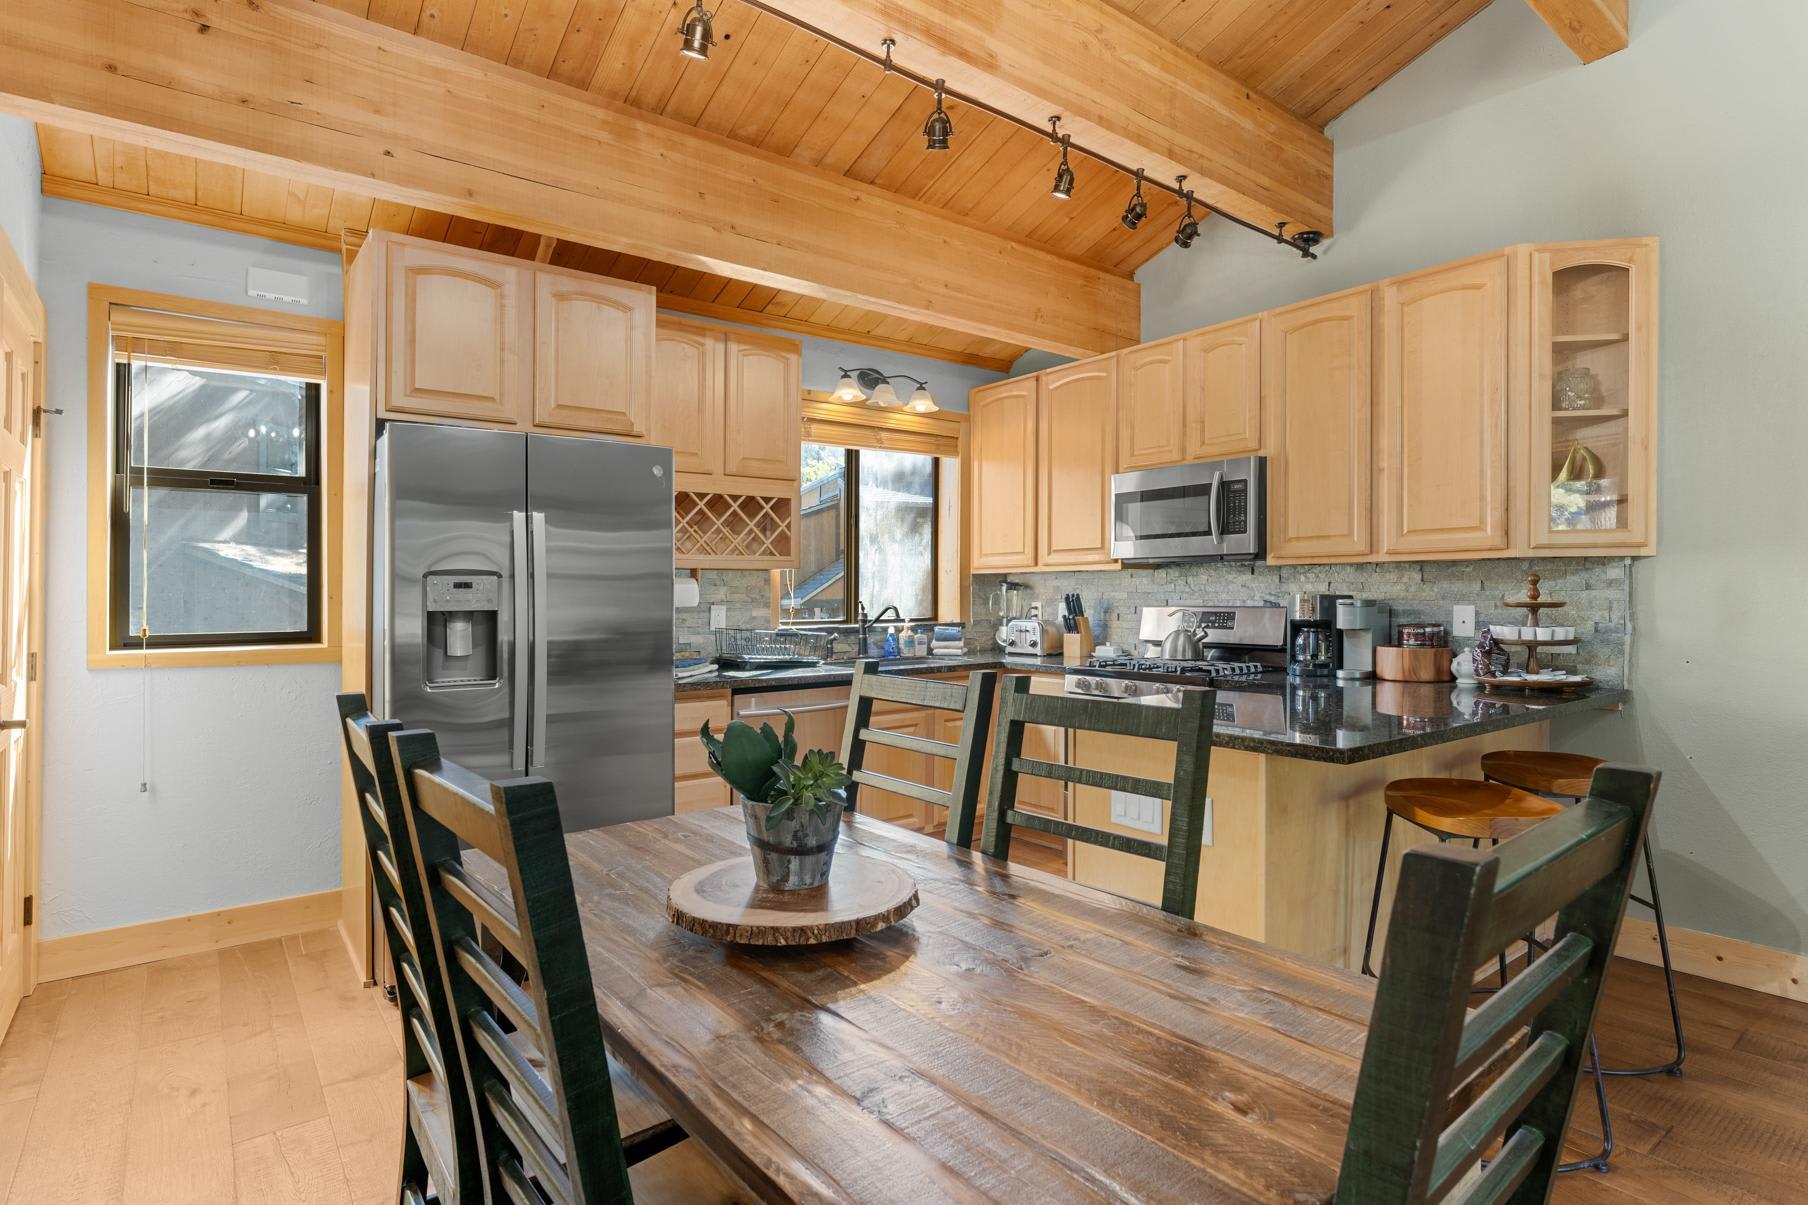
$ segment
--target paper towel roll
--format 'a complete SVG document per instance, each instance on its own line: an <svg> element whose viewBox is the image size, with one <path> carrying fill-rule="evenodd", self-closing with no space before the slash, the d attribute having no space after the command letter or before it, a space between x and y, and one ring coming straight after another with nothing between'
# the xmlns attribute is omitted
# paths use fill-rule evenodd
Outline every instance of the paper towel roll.
<svg viewBox="0 0 1808 1205"><path fill-rule="evenodd" d="M700 602L699 582L690 576L676 576L674 580L674 599L673 604L675 608L696 607Z"/></svg>

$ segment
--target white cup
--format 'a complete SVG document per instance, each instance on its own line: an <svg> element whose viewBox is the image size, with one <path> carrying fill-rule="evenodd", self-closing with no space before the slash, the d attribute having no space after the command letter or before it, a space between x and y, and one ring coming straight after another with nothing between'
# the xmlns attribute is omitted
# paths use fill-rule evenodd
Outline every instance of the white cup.
<svg viewBox="0 0 1808 1205"><path fill-rule="evenodd" d="M1517 638L1519 629L1514 625L1492 624L1489 631L1497 638L1506 639Z"/></svg>
<svg viewBox="0 0 1808 1205"><path fill-rule="evenodd" d="M1542 641L1555 639L1556 628L1542 626L1533 629L1533 639Z"/></svg>
<svg viewBox="0 0 1808 1205"><path fill-rule="evenodd" d="M1576 637L1576 629L1572 626L1558 626L1553 629L1554 635L1553 639L1564 640L1574 640Z"/></svg>

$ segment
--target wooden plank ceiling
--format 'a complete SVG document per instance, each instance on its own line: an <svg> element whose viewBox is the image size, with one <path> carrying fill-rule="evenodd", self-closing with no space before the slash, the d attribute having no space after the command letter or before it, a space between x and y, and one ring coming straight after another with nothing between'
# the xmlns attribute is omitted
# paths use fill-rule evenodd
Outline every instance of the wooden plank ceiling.
<svg viewBox="0 0 1808 1205"><path fill-rule="evenodd" d="M715 12L716 48L703 63L676 54L676 31L689 0L329 0L335 8L946 209L991 230L1109 270L1130 274L1168 244L1180 207L1164 194L1150 194L1150 217L1133 233L1116 221L1129 193L1126 180L1082 157L1072 161L1078 184L1073 201L1055 201L1046 189L1056 161L1048 140L952 102L954 149L931 155L920 140L928 99L909 83L736 0L721 0ZM1316 126L1332 120L1489 2L1485 0L1109 0L1112 4ZM542 247L538 234L40 125L45 194L176 217L315 246L336 247L345 227L395 230L530 258ZM552 262L653 284L667 308L1001 369L1026 349L1018 346L587 246L564 243L552 247Z"/></svg>

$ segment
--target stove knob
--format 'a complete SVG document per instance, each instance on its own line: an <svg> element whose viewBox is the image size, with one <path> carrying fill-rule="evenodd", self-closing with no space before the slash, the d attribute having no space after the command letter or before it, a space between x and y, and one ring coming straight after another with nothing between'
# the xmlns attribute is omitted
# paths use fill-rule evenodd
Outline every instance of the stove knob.
<svg viewBox="0 0 1808 1205"><path fill-rule="evenodd" d="M1141 684L1131 681L1123 684L1123 694L1127 697L1134 697L1143 694L1143 688Z"/></svg>
<svg viewBox="0 0 1808 1205"><path fill-rule="evenodd" d="M1075 688L1080 693L1085 693L1089 694L1096 693L1097 689L1097 684L1095 680L1084 677L1077 677L1074 681Z"/></svg>

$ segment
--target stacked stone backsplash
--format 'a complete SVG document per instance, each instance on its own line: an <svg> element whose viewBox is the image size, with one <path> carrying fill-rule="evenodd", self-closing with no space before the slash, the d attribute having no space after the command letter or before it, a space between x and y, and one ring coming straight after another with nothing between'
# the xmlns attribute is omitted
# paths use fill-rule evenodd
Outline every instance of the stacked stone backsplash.
<svg viewBox="0 0 1808 1205"><path fill-rule="evenodd" d="M756 570L703 570L699 580L700 601L696 607L674 607L674 648L687 646L699 649L706 655L713 656L716 648L715 636L709 625L711 603L725 605L727 609L727 626L738 628L771 628L770 573Z"/></svg>
<svg viewBox="0 0 1808 1205"><path fill-rule="evenodd" d="M1626 684L1630 633L1630 575L1628 558L1537 558L1464 561L1275 566L1264 563L1206 563L1088 572L1051 572L974 575L969 645L977 649L991 646L989 598L1006 578L1029 586L1027 602L1042 602L1045 616L1057 618L1062 594L1079 592L1100 643L1111 640L1127 648L1134 644L1141 607L1148 605L1210 602L1238 605L1283 602L1294 592L1331 592L1378 600L1391 605L1393 622L1438 621L1451 624L1453 605L1472 604L1478 608L1478 623L1525 624L1526 612L1502 605L1505 598L1524 598L1527 574L1540 574L1542 595L1567 601L1567 607L1543 613L1542 624L1574 626L1578 631L1578 652L1540 657L1548 664L1588 674L1604 685ZM1453 645L1472 645L1472 640L1452 638ZM1515 649L1514 665L1522 664L1522 654Z"/></svg>

